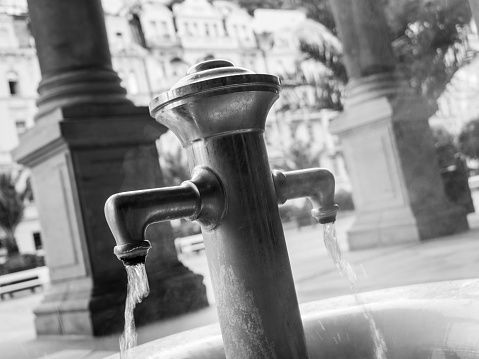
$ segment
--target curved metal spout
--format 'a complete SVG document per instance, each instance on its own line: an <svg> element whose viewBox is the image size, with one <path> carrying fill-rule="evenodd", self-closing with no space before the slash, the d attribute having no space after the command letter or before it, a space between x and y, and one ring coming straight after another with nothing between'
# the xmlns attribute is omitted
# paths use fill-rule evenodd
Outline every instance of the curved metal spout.
<svg viewBox="0 0 479 359"><path fill-rule="evenodd" d="M184 182L179 186L161 188L127 192L116 194L110 197L105 204L105 216L117 244L114 251L118 258L129 264L137 262L143 262L151 246L149 241L144 240L144 235L148 226L154 223L182 218L199 221L204 227L212 228L218 224L224 214L225 208L223 188L218 178L210 169L203 167L194 168L192 180Z"/></svg>
<svg viewBox="0 0 479 359"><path fill-rule="evenodd" d="M273 177L276 194L279 204L283 204L289 199L300 198L305 197L309 198L313 205L312 216L318 220L321 224L334 222L336 219L336 214L339 208L334 202L335 184L335 180L333 175L329 170L322 168L314 168L302 170L285 172L277 171L273 171Z"/></svg>
<svg viewBox="0 0 479 359"><path fill-rule="evenodd" d="M119 259L124 259L136 257L145 257L150 247L150 243L144 240L144 234L146 229L150 224L158 222L180 218L190 217L194 217L199 210L199 192L192 186L182 184L181 186L169 187L157 189L127 192L116 194L109 198L105 205L105 215L108 223L117 243L117 245L114 250Z"/></svg>

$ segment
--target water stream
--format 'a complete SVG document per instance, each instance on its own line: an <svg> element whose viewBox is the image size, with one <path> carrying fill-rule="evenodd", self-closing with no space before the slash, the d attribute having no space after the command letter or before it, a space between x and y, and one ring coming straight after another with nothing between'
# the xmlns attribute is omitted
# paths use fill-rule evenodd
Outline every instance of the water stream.
<svg viewBox="0 0 479 359"><path fill-rule="evenodd" d="M125 309L125 322L124 331L119 339L120 347L120 358L124 359L128 359L128 349L135 347L137 344L137 336L134 318L134 307L139 303L149 294L149 287L147 275L144 263L139 264L131 265L125 265L128 280L127 295Z"/></svg>
<svg viewBox="0 0 479 359"><path fill-rule="evenodd" d="M386 359L386 355L387 349L384 337L378 329L371 311L367 309L359 294L359 284L357 276L351 265L343 255L339 246L334 223L329 223L324 225L323 229L324 233L324 240L327 251L342 276L347 278L351 289L357 302L362 308L364 317L368 322L375 349L375 359Z"/></svg>

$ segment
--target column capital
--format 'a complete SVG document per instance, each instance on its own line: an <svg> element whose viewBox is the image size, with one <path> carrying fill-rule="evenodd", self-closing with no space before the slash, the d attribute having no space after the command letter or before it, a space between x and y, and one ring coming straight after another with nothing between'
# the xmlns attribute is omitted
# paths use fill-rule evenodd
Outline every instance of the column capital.
<svg viewBox="0 0 479 359"><path fill-rule="evenodd" d="M112 65L102 7L100 0L67 1L63 0L28 0L29 13L31 20L32 30L35 40L42 78L38 90L40 96L37 103L39 109L35 119L43 119L52 111L59 107L75 104L132 104L126 97L126 90L120 86L121 80L113 69Z"/></svg>
<svg viewBox="0 0 479 359"><path fill-rule="evenodd" d="M431 115L435 113L437 109L437 105L428 104L423 97L414 92L403 75L396 71L393 72L381 73L363 77L351 79L347 86L344 106L346 110L336 118L330 125L329 130L335 134L339 134L378 122L385 120L393 122L408 120L421 121L427 121Z"/></svg>
<svg viewBox="0 0 479 359"><path fill-rule="evenodd" d="M132 105L132 102L126 98L126 90L120 85L121 80L116 72L111 68L95 69L74 70L54 75L45 75L41 81L38 88L39 97L37 101L38 111L34 118L38 119L43 118L56 109L61 107L79 104L88 104L99 105L103 104Z"/></svg>

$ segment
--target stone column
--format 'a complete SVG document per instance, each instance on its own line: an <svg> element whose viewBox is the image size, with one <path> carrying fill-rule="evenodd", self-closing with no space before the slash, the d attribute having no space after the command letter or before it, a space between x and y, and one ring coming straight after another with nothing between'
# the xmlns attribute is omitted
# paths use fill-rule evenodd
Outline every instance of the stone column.
<svg viewBox="0 0 479 359"><path fill-rule="evenodd" d="M427 105L425 100L415 94L396 68L396 63L393 56L382 4L375 0L331 0L330 2L344 50L344 58L349 78L344 112L332 123L330 130L340 136L353 187L353 194L358 216L347 236L351 249L357 249L439 237L469 229L465 209L451 203L446 199L433 144L432 136L427 120L436 109Z"/></svg>
<svg viewBox="0 0 479 359"><path fill-rule="evenodd" d="M479 29L479 0L469 0L469 2L472 14L474 19L476 23L476 27L478 27Z"/></svg>
<svg viewBox="0 0 479 359"><path fill-rule="evenodd" d="M36 118L41 117L50 110L66 105L84 103L95 104L122 103L132 103L126 99L126 90L120 86L120 79L116 72L112 69L112 65L102 8L100 1L84 1L78 2L72 1L42 0L36 1L28 0L28 6L42 77L38 90L40 96L37 102L39 110Z"/></svg>
<svg viewBox="0 0 479 359"><path fill-rule="evenodd" d="M147 108L134 106L126 97L126 92L120 85L120 80L112 67L100 0L30 0L29 9L43 79L39 86L38 112L35 126L23 137L19 146L13 154L16 161L31 168L35 200L38 208L52 285L46 292L42 303L35 309L37 334L69 335L74 334L102 335L121 331L124 322L123 314L126 291L126 274L123 266L113 254L114 241L104 217L103 208L106 199L115 192L163 186L155 141L167 130L150 117ZM136 310L136 317L139 324L201 308L207 305L206 292L201 276L194 274L178 261L169 222L149 227L147 234L153 245L147 263L151 293Z"/></svg>

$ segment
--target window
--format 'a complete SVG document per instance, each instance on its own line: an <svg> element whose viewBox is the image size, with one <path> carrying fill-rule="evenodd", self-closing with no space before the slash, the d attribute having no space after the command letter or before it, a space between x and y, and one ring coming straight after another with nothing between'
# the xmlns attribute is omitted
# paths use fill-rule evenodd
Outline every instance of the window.
<svg viewBox="0 0 479 359"><path fill-rule="evenodd" d="M161 61L160 64L161 69L164 76L165 77L167 77L168 76L167 71L167 66L166 66L165 62Z"/></svg>
<svg viewBox="0 0 479 359"><path fill-rule="evenodd" d="M138 14L134 13L130 15L132 16L129 20L130 33L132 36L133 41L145 48L147 47L142 26L140 21L139 18Z"/></svg>
<svg viewBox="0 0 479 359"><path fill-rule="evenodd" d="M191 27L190 29L190 24L187 22L184 23L185 32L186 34L191 36L192 34Z"/></svg>
<svg viewBox="0 0 479 359"><path fill-rule="evenodd" d="M10 41L8 29L4 28L6 27L1 27L3 28L0 28L0 47L9 47L10 45Z"/></svg>
<svg viewBox="0 0 479 359"><path fill-rule="evenodd" d="M167 22L165 21L161 21L161 28L162 36L165 38L170 38L170 34Z"/></svg>
<svg viewBox="0 0 479 359"><path fill-rule="evenodd" d="M132 71L131 71L128 76L128 89L131 94L138 94L139 92L139 88L137 78L134 72Z"/></svg>
<svg viewBox="0 0 479 359"><path fill-rule="evenodd" d="M124 43L124 39L123 34L122 32L116 32L115 35L116 35L116 39L119 44L123 44Z"/></svg>
<svg viewBox="0 0 479 359"><path fill-rule="evenodd" d="M125 44L124 37L122 32L119 31L115 33L115 40L116 45L122 48L123 48L124 44Z"/></svg>
<svg viewBox="0 0 479 359"><path fill-rule="evenodd" d="M157 29L157 25L156 21L150 21L151 26L153 29L156 34L158 30Z"/></svg>
<svg viewBox="0 0 479 359"><path fill-rule="evenodd" d="M7 78L9 89L10 95L12 95L13 96L18 94L18 77L16 73L14 72L10 72L8 73L7 74Z"/></svg>
<svg viewBox="0 0 479 359"><path fill-rule="evenodd" d="M34 232L33 235L34 242L36 250L40 250L43 249L43 246L41 238L41 234L38 232Z"/></svg>
<svg viewBox="0 0 479 359"><path fill-rule="evenodd" d="M22 135L27 129L26 122L25 120L16 120L15 123L16 128L17 132L18 135Z"/></svg>

